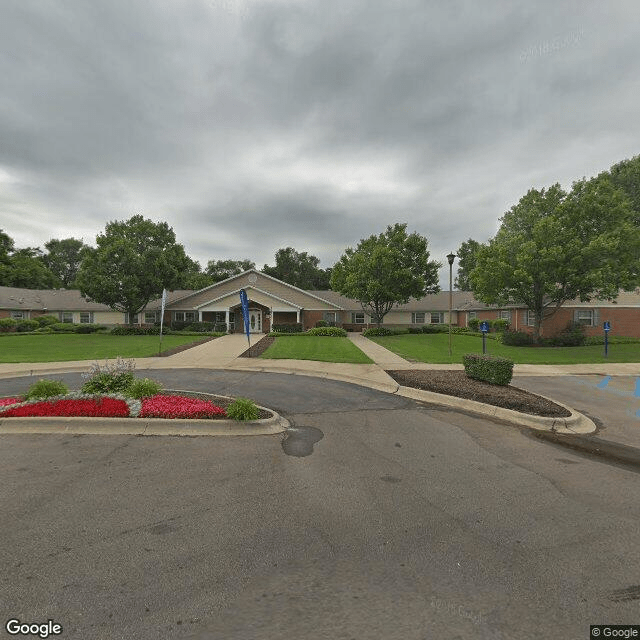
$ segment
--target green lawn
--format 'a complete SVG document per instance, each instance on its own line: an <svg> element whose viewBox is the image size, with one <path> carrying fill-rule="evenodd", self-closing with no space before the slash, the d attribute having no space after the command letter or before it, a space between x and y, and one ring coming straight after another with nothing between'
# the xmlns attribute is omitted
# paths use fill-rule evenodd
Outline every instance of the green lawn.
<svg viewBox="0 0 640 640"><path fill-rule="evenodd" d="M319 336L281 336L259 357L269 359L292 359L342 363L369 364L374 362L352 343L348 338Z"/></svg>
<svg viewBox="0 0 640 640"><path fill-rule="evenodd" d="M620 362L640 362L640 343L609 345L608 358L604 358L604 345L577 347L515 347L503 345L492 339L486 339L487 354L508 358L517 364L570 364ZM370 339L404 358L429 363L462 363L462 356L467 353L482 353L482 338L473 336L452 335L452 359L448 356L449 334L409 334L384 337L374 337Z"/></svg>
<svg viewBox="0 0 640 640"><path fill-rule="evenodd" d="M81 360L111 359L120 356L124 358L157 356L159 345L159 336L114 336L106 334L46 334L42 335L7 335L0 337L0 363L72 361ZM196 336L167 335L162 337L162 351L178 346L191 343L201 339Z"/></svg>

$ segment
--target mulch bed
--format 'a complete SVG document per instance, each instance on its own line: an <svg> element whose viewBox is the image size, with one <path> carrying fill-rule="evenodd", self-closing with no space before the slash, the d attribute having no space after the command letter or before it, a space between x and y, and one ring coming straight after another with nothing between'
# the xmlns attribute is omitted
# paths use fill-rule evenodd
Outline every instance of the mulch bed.
<svg viewBox="0 0 640 640"><path fill-rule="evenodd" d="M253 345L240 355L239 357L254 358L259 357L265 351L275 342L276 338L275 336L266 336Z"/></svg>
<svg viewBox="0 0 640 640"><path fill-rule="evenodd" d="M467 377L465 371L431 370L389 370L385 372L400 385L476 401L529 414L547 417L567 417L571 415L569 411L553 402L537 395L510 385L503 386L489 383Z"/></svg>

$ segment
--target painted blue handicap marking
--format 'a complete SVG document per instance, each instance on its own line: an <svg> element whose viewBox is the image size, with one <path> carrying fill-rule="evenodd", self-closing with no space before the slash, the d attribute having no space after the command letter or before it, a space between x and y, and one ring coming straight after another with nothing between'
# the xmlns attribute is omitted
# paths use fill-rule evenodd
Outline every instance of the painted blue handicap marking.
<svg viewBox="0 0 640 640"><path fill-rule="evenodd" d="M637 397L640 397L640 378L636 378L636 384L635 391L634 395Z"/></svg>
<svg viewBox="0 0 640 640"><path fill-rule="evenodd" d="M611 379L611 376L606 376L597 386L597 388L602 389L604 389L608 384ZM638 390L638 388L636 388L636 393Z"/></svg>

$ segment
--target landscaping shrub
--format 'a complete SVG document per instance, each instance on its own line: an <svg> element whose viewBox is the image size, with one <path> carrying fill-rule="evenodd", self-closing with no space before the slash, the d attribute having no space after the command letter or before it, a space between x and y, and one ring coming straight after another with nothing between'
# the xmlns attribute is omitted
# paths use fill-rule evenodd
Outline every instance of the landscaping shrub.
<svg viewBox="0 0 640 640"><path fill-rule="evenodd" d="M45 333L50 334L55 333L54 329L50 326L42 326L35 330L34 333Z"/></svg>
<svg viewBox="0 0 640 640"><path fill-rule="evenodd" d="M376 336L388 336L393 335L393 331L391 329L384 327L374 327L376 328L371 328L363 330L361 334L365 337Z"/></svg>
<svg viewBox="0 0 640 640"><path fill-rule="evenodd" d="M183 328L189 331L200 332L215 331L216 322L204 322L197 321L199 322L193 322L188 324Z"/></svg>
<svg viewBox="0 0 640 640"><path fill-rule="evenodd" d="M0 332L12 332L16 330L17 321L11 318L0 318Z"/></svg>
<svg viewBox="0 0 640 640"><path fill-rule="evenodd" d="M408 329L408 333L411 334L419 334L423 333L422 328L423 327L409 327Z"/></svg>
<svg viewBox="0 0 640 640"><path fill-rule="evenodd" d="M328 322L324 320L318 320L315 325L316 328L329 326Z"/></svg>
<svg viewBox="0 0 640 640"><path fill-rule="evenodd" d="M18 322L16 326L16 332L29 332L33 331L39 327L38 321L34 320L25 319Z"/></svg>
<svg viewBox="0 0 640 640"><path fill-rule="evenodd" d="M145 378L143 379L135 379L126 391L125 394L133 398L140 399L144 397L150 397L160 393L162 389L162 385L158 382L149 378Z"/></svg>
<svg viewBox="0 0 640 640"><path fill-rule="evenodd" d="M55 332L68 333L75 333L76 329L76 325L72 323L67 323L57 322L54 324L49 325Z"/></svg>
<svg viewBox="0 0 640 640"><path fill-rule="evenodd" d="M475 332L479 332L480 319L476 318L470 318L468 321L468 325L471 330Z"/></svg>
<svg viewBox="0 0 640 640"><path fill-rule="evenodd" d="M296 323L294 324L274 324L272 327L272 332L283 333L300 333L303 331L303 327L301 323Z"/></svg>
<svg viewBox="0 0 640 640"><path fill-rule="evenodd" d="M571 322L566 328L556 335L548 339L543 340L543 344L551 346L569 347L574 346L582 346L586 343L586 338L584 330L584 325Z"/></svg>
<svg viewBox="0 0 640 640"><path fill-rule="evenodd" d="M94 324L84 323L86 324L81 324L75 325L75 332L79 334L86 334L95 333L101 330L106 330L106 327L104 325Z"/></svg>
<svg viewBox="0 0 640 640"><path fill-rule="evenodd" d="M501 343L510 346L529 346L533 344L533 336L527 332L513 331L505 331L501 337Z"/></svg>
<svg viewBox="0 0 640 640"><path fill-rule="evenodd" d="M341 328L337 327L316 327L318 328L313 328L307 331L306 335L322 336L331 337L347 337L347 331Z"/></svg>
<svg viewBox="0 0 640 640"><path fill-rule="evenodd" d="M38 398L45 398L67 394L69 390L66 384L60 381L46 379L42 379L35 383L32 384L25 395L25 399L28 400Z"/></svg>
<svg viewBox="0 0 640 640"><path fill-rule="evenodd" d="M499 332L503 332L507 330L509 326L509 321L505 319L499 318L491 321L491 326L495 331Z"/></svg>
<svg viewBox="0 0 640 640"><path fill-rule="evenodd" d="M440 324L425 324L421 329L423 333L444 333L448 332L448 325Z"/></svg>
<svg viewBox="0 0 640 640"><path fill-rule="evenodd" d="M220 323L215 323L214 326L213 331L215 332L222 333L226 334L227 330L227 324L224 322L218 322Z"/></svg>
<svg viewBox="0 0 640 640"><path fill-rule="evenodd" d="M151 328L146 328L138 326L132 325L121 325L111 329L111 335L152 335L157 332L155 327ZM159 329L158 327L157 333L159 333Z"/></svg>
<svg viewBox="0 0 640 640"><path fill-rule="evenodd" d="M226 408L226 412L227 416L235 420L244 421L257 420L259 416L259 410L255 403L251 400L246 398L238 398Z"/></svg>
<svg viewBox="0 0 640 640"><path fill-rule="evenodd" d="M43 327L55 324L57 324L59 321L58 317L51 315L42 315L34 318L40 327Z"/></svg>
<svg viewBox="0 0 640 640"><path fill-rule="evenodd" d="M512 379L514 362L510 360L487 355L475 354L464 354L463 361L466 375L471 378L499 385L508 385Z"/></svg>
<svg viewBox="0 0 640 640"><path fill-rule="evenodd" d="M96 361L88 373L81 375L86 381L81 388L83 393L126 393L134 381L134 375L133 371L135 366L133 359L125 361L118 357L117 362L112 365L106 363L102 368Z"/></svg>

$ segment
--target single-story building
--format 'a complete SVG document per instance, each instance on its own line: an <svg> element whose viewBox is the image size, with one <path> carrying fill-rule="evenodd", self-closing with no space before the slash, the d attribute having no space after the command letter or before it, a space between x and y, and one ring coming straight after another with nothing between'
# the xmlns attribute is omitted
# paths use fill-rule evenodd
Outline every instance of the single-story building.
<svg viewBox="0 0 640 640"><path fill-rule="evenodd" d="M255 270L251 269L198 291L182 290L168 292L164 318L165 324L203 321L225 323L229 332L244 331L239 293L244 288L249 301L250 329L253 333L267 333L274 325L300 323L304 329L313 328L320 319L354 332L373 324L370 315L362 310L358 302L333 291L306 291ZM105 305L86 301L77 290L34 290L0 287L0 318L28 319L45 314L57 315L61 322L96 323L113 326L126 323L125 314L114 311ZM616 301L567 302L553 317L543 323L543 335L552 336L574 321L585 325L587 335L601 334L603 321L610 321L613 335L640 337L640 288L632 292L621 292ZM490 306L476 300L471 292L453 291L451 324L465 328L471 319L488 320L503 318L509 321L511 330L533 331L533 314L523 305ZM384 318L384 327L419 327L425 324L449 324L449 292L440 292L393 308ZM137 324L151 324L160 320L161 299L149 303L144 311L132 319Z"/></svg>

